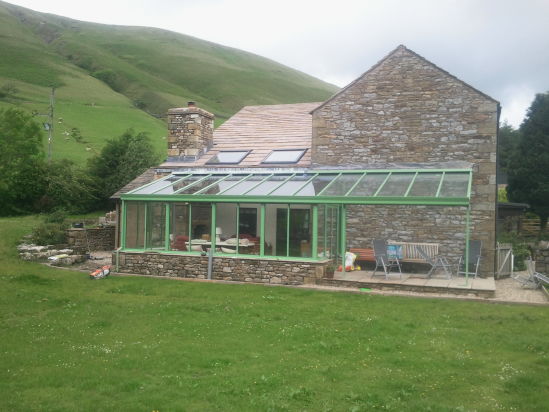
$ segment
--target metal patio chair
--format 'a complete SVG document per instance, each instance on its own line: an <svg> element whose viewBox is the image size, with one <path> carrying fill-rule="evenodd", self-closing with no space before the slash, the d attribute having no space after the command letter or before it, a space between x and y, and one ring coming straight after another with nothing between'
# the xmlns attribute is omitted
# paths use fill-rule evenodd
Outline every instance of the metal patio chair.
<svg viewBox="0 0 549 412"><path fill-rule="evenodd" d="M482 244L482 240L469 240L469 267L465 269L465 255L461 256L459 259L457 267L457 275L469 275L473 274L475 279L477 277L480 265Z"/></svg>
<svg viewBox="0 0 549 412"><path fill-rule="evenodd" d="M526 287L526 288L537 289L543 284L549 285L549 278L541 273L535 271L535 262L529 258L526 262L527 274L513 273L512 278L520 283L523 288Z"/></svg>
<svg viewBox="0 0 549 412"><path fill-rule="evenodd" d="M424 250L422 246L416 245L415 247L417 252L425 262L432 266L426 276L431 277L432 274L438 267L444 270L447 279L451 279L452 276L451 265L448 261L447 258L439 255L435 256L431 256Z"/></svg>
<svg viewBox="0 0 549 412"><path fill-rule="evenodd" d="M400 276L402 278L401 266L397 256L393 257L389 257L387 251L387 241L384 239L374 239L373 242L374 256L376 265L372 276L375 276L378 268L383 268L384 273L387 280L392 268L398 267Z"/></svg>

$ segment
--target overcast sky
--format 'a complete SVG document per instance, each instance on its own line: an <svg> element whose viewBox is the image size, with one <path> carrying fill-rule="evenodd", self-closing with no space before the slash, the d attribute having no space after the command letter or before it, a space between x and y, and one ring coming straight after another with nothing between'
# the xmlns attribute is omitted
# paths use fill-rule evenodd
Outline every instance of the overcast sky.
<svg viewBox="0 0 549 412"><path fill-rule="evenodd" d="M85 1L69 0L9 0L9 2L36 10L87 21L112 24L149 26L167 29L252 52L272 59L341 87L353 80L401 43L461 79L498 100L502 105L502 119L518 127L536 93L549 91L549 0L302 0L134 0L130 1L104 0Z"/></svg>

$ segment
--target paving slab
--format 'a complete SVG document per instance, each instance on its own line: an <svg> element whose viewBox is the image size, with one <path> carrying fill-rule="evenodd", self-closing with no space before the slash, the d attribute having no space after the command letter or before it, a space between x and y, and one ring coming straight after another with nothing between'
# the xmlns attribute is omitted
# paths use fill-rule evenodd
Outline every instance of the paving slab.
<svg viewBox="0 0 549 412"><path fill-rule="evenodd" d="M472 289L472 284L471 279L467 280L463 278L451 278L448 287L458 289Z"/></svg>
<svg viewBox="0 0 549 412"><path fill-rule="evenodd" d="M423 278L408 277L410 278L403 280L402 284L408 285L421 286L425 286L428 280L429 279Z"/></svg>
<svg viewBox="0 0 549 412"><path fill-rule="evenodd" d="M443 279L431 278L426 281L425 286L428 287L439 287L437 288L444 287L449 287L450 281L452 280L447 279Z"/></svg>
<svg viewBox="0 0 549 412"><path fill-rule="evenodd" d="M472 289L480 290L495 291L496 287L494 278L478 278L472 280Z"/></svg>

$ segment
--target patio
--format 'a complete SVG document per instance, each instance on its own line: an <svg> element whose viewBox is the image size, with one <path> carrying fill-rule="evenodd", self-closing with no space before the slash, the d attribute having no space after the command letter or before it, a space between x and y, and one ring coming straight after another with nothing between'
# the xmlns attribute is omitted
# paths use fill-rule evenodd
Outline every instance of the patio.
<svg viewBox="0 0 549 412"><path fill-rule="evenodd" d="M373 277L373 271L367 270L359 270L361 271L341 272L335 272L333 279L323 278L321 284L327 286L336 286L352 288L364 288L386 290L399 290L417 292L446 293L451 294L484 297L494 297L496 288L494 278L472 278L458 277L454 276L450 279L446 279L443 275L435 275L429 278L425 274L415 273L402 273L402 278L400 278L399 273L392 272L387 280L382 273L381 277L379 272Z"/></svg>

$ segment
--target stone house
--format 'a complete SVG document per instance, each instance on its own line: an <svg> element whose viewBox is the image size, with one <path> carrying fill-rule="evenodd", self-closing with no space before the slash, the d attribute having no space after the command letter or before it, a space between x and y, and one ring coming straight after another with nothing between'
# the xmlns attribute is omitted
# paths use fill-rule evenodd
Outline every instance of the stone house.
<svg viewBox="0 0 549 412"><path fill-rule="evenodd" d="M333 266L343 261L347 247L368 248L376 237L398 242L427 242L437 245L439 253L453 259L463 255L468 238L483 241L481 275L494 276L496 209L496 155L499 103L403 46L399 46L364 74L324 102L245 107L217 129L213 128L213 115L193 105L168 111L168 156L166 162L147 171L112 197L118 200L120 213L116 261L119 271L137 273L277 283L315 283ZM211 249L214 258L210 265L204 252Z"/></svg>

